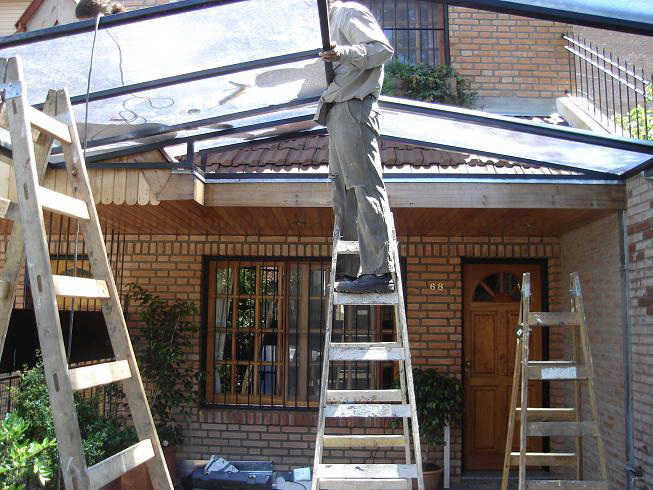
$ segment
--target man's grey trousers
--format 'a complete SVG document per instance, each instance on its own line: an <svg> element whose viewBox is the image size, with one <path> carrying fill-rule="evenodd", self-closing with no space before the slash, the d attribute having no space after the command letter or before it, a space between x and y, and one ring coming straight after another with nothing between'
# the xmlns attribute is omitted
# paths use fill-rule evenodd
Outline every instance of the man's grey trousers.
<svg viewBox="0 0 653 490"><path fill-rule="evenodd" d="M379 133L378 106L373 97L369 96L362 100L356 99L332 104L328 111L326 121L329 134L329 173L332 180L332 202L335 214L341 219L341 236L343 240L359 241L360 255L360 265L357 255L342 255L337 267L337 271L354 276L361 274L380 274L394 271L394 264L389 242L387 217L390 212L387 194L382 177L382 170L378 140Z"/></svg>

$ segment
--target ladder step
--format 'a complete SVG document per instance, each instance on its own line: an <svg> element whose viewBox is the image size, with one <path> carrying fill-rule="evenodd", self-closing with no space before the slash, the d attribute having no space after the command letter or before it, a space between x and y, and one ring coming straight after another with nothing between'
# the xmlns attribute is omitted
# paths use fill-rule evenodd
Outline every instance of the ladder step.
<svg viewBox="0 0 653 490"><path fill-rule="evenodd" d="M355 294L334 292L334 298L333 305L394 305L398 304L398 296L396 292L379 294L375 293Z"/></svg>
<svg viewBox="0 0 653 490"><path fill-rule="evenodd" d="M608 490L609 488L607 482L601 481L589 481L561 480L527 480L526 487L529 490L553 490L557 489L572 490Z"/></svg>
<svg viewBox="0 0 653 490"><path fill-rule="evenodd" d="M339 254L359 254L359 241L350 241L338 240L336 247L336 252Z"/></svg>
<svg viewBox="0 0 653 490"><path fill-rule="evenodd" d="M576 462L576 457L574 453L542 453L526 452L526 464L536 466L575 466ZM511 465L515 466L519 465L520 452L511 452Z"/></svg>
<svg viewBox="0 0 653 490"><path fill-rule="evenodd" d="M371 479L375 480L373 488L375 488L377 479L400 479L417 478L417 470L416 465L408 464L320 464L318 467L318 473L317 477L320 481L323 479L342 480ZM362 488L371 488L369 487L359 487Z"/></svg>
<svg viewBox="0 0 653 490"><path fill-rule="evenodd" d="M85 220L89 220L90 218L87 205L84 201L43 187L39 187L38 192L42 207L52 212L78 219Z"/></svg>
<svg viewBox="0 0 653 490"><path fill-rule="evenodd" d="M529 420L527 428L527 436L534 436L597 436L597 428L595 423L590 421L574 422L530 422Z"/></svg>
<svg viewBox="0 0 653 490"><path fill-rule="evenodd" d="M153 458L155 454L150 439L146 439L94 465L87 470L91 488L97 489L109 483L118 478L137 466Z"/></svg>
<svg viewBox="0 0 653 490"><path fill-rule="evenodd" d="M387 390L326 390L326 403L349 403L372 402L402 402L401 391L397 389L391 389Z"/></svg>
<svg viewBox="0 0 653 490"><path fill-rule="evenodd" d="M30 106L27 110L27 116L32 126L37 128L39 130L48 134L60 142L69 144L72 142L69 127L50 116Z"/></svg>
<svg viewBox="0 0 653 490"><path fill-rule="evenodd" d="M370 448L393 447L405 447L404 435L325 435L323 441L324 448Z"/></svg>
<svg viewBox="0 0 653 490"><path fill-rule="evenodd" d="M97 280L93 279L58 275L53 275L55 294L61 296L85 298L109 298L110 296L106 282L102 280Z"/></svg>
<svg viewBox="0 0 653 490"><path fill-rule="evenodd" d="M370 361L401 360L405 360L405 349L395 342L378 342L376 343L332 343L329 352L329 359L333 361L341 361L345 360L358 361Z"/></svg>
<svg viewBox="0 0 653 490"><path fill-rule="evenodd" d="M410 405L374 404L340 404L338 405L326 405L324 411L325 417L343 418L352 417L411 417Z"/></svg>
<svg viewBox="0 0 653 490"><path fill-rule="evenodd" d="M361 489L390 490L407 490L412 488L407 480L397 479L321 479L319 482L319 489L340 490L357 490Z"/></svg>
<svg viewBox="0 0 653 490"><path fill-rule="evenodd" d="M528 422L561 421L574 421L576 416L576 410L573 408L527 408ZM521 417L521 407L516 407L516 415L518 421Z"/></svg>
<svg viewBox="0 0 653 490"><path fill-rule="evenodd" d="M529 378L543 380L578 380L587 379L587 370L582 366L577 366L573 361L528 361L529 371Z"/></svg>
<svg viewBox="0 0 653 490"><path fill-rule="evenodd" d="M576 326L580 325L580 316L578 312L530 312L528 316L528 322L529 326Z"/></svg>
<svg viewBox="0 0 653 490"><path fill-rule="evenodd" d="M11 205L15 203L13 203L9 200L4 198L0 198L0 218L5 218L10 219L7 214L11 214L10 208L14 208L16 207Z"/></svg>
<svg viewBox="0 0 653 490"><path fill-rule="evenodd" d="M131 373L128 361L123 360L112 362L82 367L70 370L69 375L73 390L81 390L122 380L131 377Z"/></svg>

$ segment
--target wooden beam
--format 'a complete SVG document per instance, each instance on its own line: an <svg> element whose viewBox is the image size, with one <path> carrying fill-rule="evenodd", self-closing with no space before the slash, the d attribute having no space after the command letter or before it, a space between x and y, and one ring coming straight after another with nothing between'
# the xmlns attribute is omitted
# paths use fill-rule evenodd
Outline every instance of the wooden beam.
<svg viewBox="0 0 653 490"><path fill-rule="evenodd" d="M517 208L540 209L544 208L561 209L625 209L626 203L625 184L587 184L505 183L416 182L390 183L386 184L392 206L398 208ZM330 188L328 183L302 182L233 182L206 184L205 206L330 207Z"/></svg>

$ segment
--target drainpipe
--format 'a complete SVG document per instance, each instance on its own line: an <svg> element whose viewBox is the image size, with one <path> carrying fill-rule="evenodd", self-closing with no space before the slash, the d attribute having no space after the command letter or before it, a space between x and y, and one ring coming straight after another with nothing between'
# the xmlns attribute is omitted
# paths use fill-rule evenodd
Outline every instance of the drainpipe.
<svg viewBox="0 0 653 490"><path fill-rule="evenodd" d="M624 368L625 403L626 464L625 468L627 480L627 490L634 490L634 481L639 472L634 466L634 452L633 401L632 378L632 346L630 312L629 281L629 262L627 220L626 210L621 210L619 214L622 295L623 346Z"/></svg>

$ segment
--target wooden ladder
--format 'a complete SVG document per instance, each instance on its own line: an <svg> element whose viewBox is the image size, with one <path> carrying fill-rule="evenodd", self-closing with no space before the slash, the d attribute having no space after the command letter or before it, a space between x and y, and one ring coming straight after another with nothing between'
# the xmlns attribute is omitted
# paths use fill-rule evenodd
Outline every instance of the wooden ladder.
<svg viewBox="0 0 653 490"><path fill-rule="evenodd" d="M65 90L49 91L43 112L29 106L20 58L0 59L0 79L3 83L3 112L6 116L11 137L18 203L1 202L2 217L15 219L8 245L0 286L0 352L3 346L15 295L20 267L26 259L45 372L58 446L59 458L65 486L69 490L98 489L140 464L146 462L155 490L173 488L144 391L109 262L94 202L69 96ZM95 465L87 468L74 403L73 392L121 380L140 442ZM116 362L69 369L61 329L56 296L100 299ZM43 216L44 210L78 219L85 242L92 278L82 278L53 275ZM59 141L63 149L68 177L73 196L58 193L41 186L53 140Z"/></svg>
<svg viewBox="0 0 653 490"><path fill-rule="evenodd" d="M321 390L312 485L312 490L329 489L412 489L412 479L417 480L419 490L424 490L420 444L406 317L399 262L398 247L392 214L388 212L389 237L396 270L394 274L395 292L387 294L347 294L334 291L337 258L341 254L359 254L359 243L340 240L340 222L336 220L333 235L332 257L321 384ZM347 305L391 305L394 309L397 337L395 342L335 343L331 342L334 306L341 307ZM328 390L330 363L333 361L399 361L400 389L376 390ZM325 418L390 418L402 418L403 435L325 435ZM405 464L323 464L323 449L388 449L404 447L405 453ZM411 465L411 428L414 451L415 463Z"/></svg>
<svg viewBox="0 0 653 490"><path fill-rule="evenodd" d="M594 373L579 275L575 272L570 274L571 312L530 312L531 285L529 273L524 273L521 292L521 302L511 399L501 490L507 490L510 466L519 466L519 490L575 489L592 490L609 490L606 455L602 440L594 382ZM529 361L529 341L531 328L567 326L573 329L573 352L571 361ZM575 404L574 408L528 408L528 380L573 381ZM527 451L527 437L550 437L575 437L575 453L540 453ZM593 437L596 443L601 477L599 481L583 480L582 453L582 439L585 435ZM527 465L558 467L575 467L576 480L526 480ZM582 412L581 385L586 381L591 415L591 419L583 421ZM516 419L520 421L520 452L512 452L513 437ZM521 393L520 407L516 406L520 387Z"/></svg>

